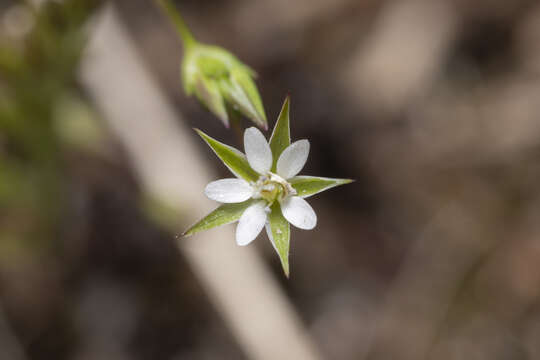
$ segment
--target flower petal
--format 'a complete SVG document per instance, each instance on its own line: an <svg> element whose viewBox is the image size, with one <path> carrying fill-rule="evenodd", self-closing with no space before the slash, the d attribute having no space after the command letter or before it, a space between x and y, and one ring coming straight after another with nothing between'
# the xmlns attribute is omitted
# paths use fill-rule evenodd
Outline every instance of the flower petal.
<svg viewBox="0 0 540 360"><path fill-rule="evenodd" d="M301 229L308 230L313 229L316 225L317 221L317 217L314 211L310 205L303 199L297 196L293 196L285 199L281 202L281 208L283 216L293 225Z"/></svg>
<svg viewBox="0 0 540 360"><path fill-rule="evenodd" d="M262 133L255 127L247 128L244 134L244 145L247 159L251 168L260 174L265 174L270 170L272 163L272 155L270 147Z"/></svg>
<svg viewBox="0 0 540 360"><path fill-rule="evenodd" d="M286 179L288 179L296 175L301 171L307 160L309 152L310 146L309 141L304 139L295 142L288 146L282 153L278 160L277 165L277 174Z"/></svg>
<svg viewBox="0 0 540 360"><path fill-rule="evenodd" d="M215 181L208 184L205 189L205 195L209 198L216 201L224 203L239 203L248 200L253 194L253 189L249 183L242 179L228 178Z"/></svg>
<svg viewBox="0 0 540 360"><path fill-rule="evenodd" d="M266 203L263 201L259 201L246 209L240 218L239 221L236 232L236 241L238 245L245 246L255 239L261 231L265 224L267 217L265 209Z"/></svg>

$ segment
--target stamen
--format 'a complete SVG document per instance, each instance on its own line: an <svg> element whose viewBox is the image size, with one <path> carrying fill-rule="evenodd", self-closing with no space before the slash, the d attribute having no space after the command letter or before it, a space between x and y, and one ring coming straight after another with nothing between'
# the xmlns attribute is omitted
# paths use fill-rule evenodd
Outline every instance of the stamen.
<svg viewBox="0 0 540 360"><path fill-rule="evenodd" d="M282 201L284 199L292 195L296 195L296 191L285 179L278 175L271 172L265 175L261 175L257 181L253 185L254 190L254 194L251 198L257 199L262 198L267 201L270 205L276 200Z"/></svg>

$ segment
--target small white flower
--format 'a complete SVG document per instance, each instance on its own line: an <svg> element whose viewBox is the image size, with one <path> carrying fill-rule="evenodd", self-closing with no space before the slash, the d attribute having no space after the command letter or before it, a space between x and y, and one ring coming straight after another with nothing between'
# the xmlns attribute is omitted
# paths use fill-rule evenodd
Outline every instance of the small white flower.
<svg viewBox="0 0 540 360"><path fill-rule="evenodd" d="M271 172L273 160L270 147L263 134L254 126L246 130L244 134L244 144L247 160L252 169L256 171L260 176L256 182L249 183L245 180L240 178L230 178L218 180L210 183L206 186L205 193L208 198L223 203L237 203L245 201L251 198L260 200L246 209L240 218L236 233L236 241L238 245L246 245L256 238L263 228L267 220L268 208L276 201L280 202L282 214L289 223L301 229L309 230L315 228L317 221L317 217L311 206L302 198L298 196L288 180L292 179L301 171L307 160L310 146L308 140L300 140L293 143L284 150L277 161L276 173Z"/></svg>
<svg viewBox="0 0 540 360"><path fill-rule="evenodd" d="M298 176L306 162L310 146L308 140L300 140L291 144L289 117L289 98L286 98L269 142L257 128L248 128L244 134L245 155L236 149L214 139L197 129L195 130L236 178L222 179L208 184L205 190L206 196L222 204L183 233L186 237L208 229L238 221L236 239L237 245L246 245L255 239L264 227L271 243L279 256L285 275L289 275L290 224L302 229L312 229L316 226L317 218L312 208L304 199L328 189L349 183L353 180L310 176Z"/></svg>

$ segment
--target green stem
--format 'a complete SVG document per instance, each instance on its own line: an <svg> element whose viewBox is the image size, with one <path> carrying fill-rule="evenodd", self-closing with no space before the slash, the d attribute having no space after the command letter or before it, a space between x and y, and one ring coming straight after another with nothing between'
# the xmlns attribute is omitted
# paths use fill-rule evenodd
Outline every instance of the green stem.
<svg viewBox="0 0 540 360"><path fill-rule="evenodd" d="M193 47L197 43L191 32L184 21L178 10L174 5L171 0L156 0L157 2L172 22L183 42L185 51L187 51Z"/></svg>

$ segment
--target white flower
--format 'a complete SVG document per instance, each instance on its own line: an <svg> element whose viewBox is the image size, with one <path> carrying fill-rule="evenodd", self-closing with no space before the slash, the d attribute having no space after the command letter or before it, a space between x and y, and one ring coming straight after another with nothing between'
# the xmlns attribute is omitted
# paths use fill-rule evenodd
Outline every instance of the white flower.
<svg viewBox="0 0 540 360"><path fill-rule="evenodd" d="M278 159L275 173L271 171L273 161L271 149L263 134L254 126L246 130L244 134L244 144L247 160L251 168L257 172L260 176L256 182L249 182L241 178L230 178L218 180L210 183L206 186L205 193L208 198L223 203L239 203L251 199L260 199L245 210L240 217L236 232L236 241L238 245L247 245L257 237L267 222L267 215L270 211L270 207L275 201L279 202L283 216L291 224L301 229L309 230L315 228L317 221L317 217L311 206L301 197L297 195L296 191L289 182L301 171L307 160L310 145L308 140L299 140L288 146L281 154Z"/></svg>
<svg viewBox="0 0 540 360"><path fill-rule="evenodd" d="M279 256L285 275L289 275L290 224L302 229L313 229L318 221L312 208L304 199L337 186L348 184L354 180L311 176L298 176L307 159L309 151L309 141L301 140L291 144L290 133L289 105L290 99L286 97L268 143L260 131L255 128L246 129L244 136L245 155L238 150L214 139L197 129L196 131L223 163L237 178L218 180L207 185L205 192L209 198L221 202L219 206L184 232L183 236L190 236L205 230L239 221L236 233L236 240L239 245L246 245L253 241L265 226L270 241Z"/></svg>

